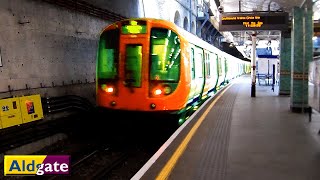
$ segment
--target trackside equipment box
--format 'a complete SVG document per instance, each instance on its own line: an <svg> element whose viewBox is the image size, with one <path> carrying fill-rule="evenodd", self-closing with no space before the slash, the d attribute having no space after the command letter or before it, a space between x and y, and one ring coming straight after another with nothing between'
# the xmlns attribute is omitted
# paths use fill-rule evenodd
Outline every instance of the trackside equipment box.
<svg viewBox="0 0 320 180"><path fill-rule="evenodd" d="M41 99L40 95L32 95L30 96L24 96L19 98L20 100L21 114L23 123L27 123L33 121L43 119L43 112L42 108Z"/></svg>
<svg viewBox="0 0 320 180"><path fill-rule="evenodd" d="M11 98L5 99L0 99L0 129L9 127L33 121L42 119L44 118L40 95L38 94L39 95L34 95L18 97Z"/></svg>
<svg viewBox="0 0 320 180"><path fill-rule="evenodd" d="M22 121L20 107L20 102L18 97L14 98L4 99L0 100L0 128L6 128L8 127L17 125L22 124Z"/></svg>

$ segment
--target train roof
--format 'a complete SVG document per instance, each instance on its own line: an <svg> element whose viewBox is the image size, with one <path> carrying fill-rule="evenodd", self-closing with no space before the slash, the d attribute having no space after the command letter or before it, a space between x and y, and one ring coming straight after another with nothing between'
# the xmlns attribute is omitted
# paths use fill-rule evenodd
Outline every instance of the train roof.
<svg viewBox="0 0 320 180"><path fill-rule="evenodd" d="M158 22L167 23L165 24L170 24L170 25L172 28L174 30L182 37L189 42L195 45L205 49L211 52L219 54L223 54L225 56L231 56L239 60L244 61L227 53L223 51L222 51L214 46L203 40L197 36L193 34L178 26L172 22L167 20L154 18L130 18L126 19L120 20L120 22L124 21L133 20L140 20L151 21L155 23ZM114 24L118 22L113 23ZM110 25L112 25L111 23Z"/></svg>
<svg viewBox="0 0 320 180"><path fill-rule="evenodd" d="M238 58L217 48L214 46L203 40L191 33L182 28L175 25L178 30L180 35L181 35L187 40L191 43L195 45L203 48L214 53L224 54L222 55L225 57L230 56L238 60L243 61L245 60L243 60Z"/></svg>
<svg viewBox="0 0 320 180"><path fill-rule="evenodd" d="M195 35L191 33L180 27L176 26L176 29L178 29L180 35L181 35L187 40L191 43L195 45L206 49L213 52L220 51L220 50L207 42L201 39Z"/></svg>

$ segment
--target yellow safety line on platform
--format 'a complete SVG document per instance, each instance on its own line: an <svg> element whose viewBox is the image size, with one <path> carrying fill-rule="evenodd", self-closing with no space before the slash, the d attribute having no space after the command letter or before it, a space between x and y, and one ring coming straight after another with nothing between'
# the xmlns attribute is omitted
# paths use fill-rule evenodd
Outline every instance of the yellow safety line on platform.
<svg viewBox="0 0 320 180"><path fill-rule="evenodd" d="M162 169L161 171L156 178L156 180L162 180L167 179L177 162L178 160L185 150L187 146L194 134L205 118L211 109L216 103L220 98L227 90L229 88L233 85L232 84L224 90L210 105L196 123L192 128L190 131L179 146L171 157L170 159Z"/></svg>

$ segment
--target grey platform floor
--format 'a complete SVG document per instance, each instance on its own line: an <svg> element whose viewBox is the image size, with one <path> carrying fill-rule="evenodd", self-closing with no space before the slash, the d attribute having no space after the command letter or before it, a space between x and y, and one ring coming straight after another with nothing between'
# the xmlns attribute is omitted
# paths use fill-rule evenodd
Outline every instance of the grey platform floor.
<svg viewBox="0 0 320 180"><path fill-rule="evenodd" d="M278 86L275 86L275 91L271 91L271 86L256 86L256 97L251 98L251 82L249 76L244 76L235 81L234 83L217 102L210 111L194 135L168 177L168 179L217 180L320 180L320 136L317 134L320 127L320 115L316 112L313 113L311 122L309 122L307 114L291 112L289 107L290 97L278 96ZM188 132L181 132L173 142L167 149L142 177L141 179L155 179L182 140ZM183 131L187 131L195 124L191 122Z"/></svg>

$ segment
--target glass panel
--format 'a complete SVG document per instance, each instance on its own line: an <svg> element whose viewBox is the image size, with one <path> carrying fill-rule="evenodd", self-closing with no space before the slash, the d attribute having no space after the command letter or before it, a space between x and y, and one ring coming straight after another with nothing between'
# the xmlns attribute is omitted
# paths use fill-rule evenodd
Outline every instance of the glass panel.
<svg viewBox="0 0 320 180"><path fill-rule="evenodd" d="M227 60L228 59L224 58L225 70L225 72L228 72L228 65Z"/></svg>
<svg viewBox="0 0 320 180"><path fill-rule="evenodd" d="M119 30L118 29L114 30L110 30L102 33L99 43L98 55L98 65L97 69L98 73L98 78L101 79L114 79L117 77L118 71L118 61L119 41Z"/></svg>
<svg viewBox="0 0 320 180"><path fill-rule="evenodd" d="M209 54L207 53L205 53L205 58L206 56L205 60L206 64L205 62L206 76L208 77L209 75L209 78L211 73L210 72L210 61Z"/></svg>
<svg viewBox="0 0 320 180"><path fill-rule="evenodd" d="M171 30L160 28L152 28L151 33L150 62L150 80L164 81L177 82L179 81L180 67L180 41L176 33L172 32Z"/></svg>
<svg viewBox="0 0 320 180"><path fill-rule="evenodd" d="M210 66L210 71L211 71L213 76L217 76L217 72L218 74L217 69L217 55L213 53L210 53L209 57L209 61L212 61L210 62L214 65Z"/></svg>
<svg viewBox="0 0 320 180"><path fill-rule="evenodd" d="M199 52L196 54L195 60L196 58L196 64L195 62L196 68L196 77L199 78L203 78L203 54Z"/></svg>
<svg viewBox="0 0 320 180"><path fill-rule="evenodd" d="M221 76L222 76L222 61L220 56L218 59L218 75Z"/></svg>
<svg viewBox="0 0 320 180"><path fill-rule="evenodd" d="M126 46L126 52L125 71L125 81L127 86L134 87L140 87L141 85L141 79L142 59L142 45L135 45L131 44Z"/></svg>
<svg viewBox="0 0 320 180"><path fill-rule="evenodd" d="M191 65L192 79L195 79L195 63L194 54L194 50L195 49L191 48Z"/></svg>

